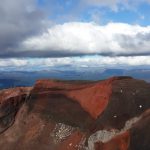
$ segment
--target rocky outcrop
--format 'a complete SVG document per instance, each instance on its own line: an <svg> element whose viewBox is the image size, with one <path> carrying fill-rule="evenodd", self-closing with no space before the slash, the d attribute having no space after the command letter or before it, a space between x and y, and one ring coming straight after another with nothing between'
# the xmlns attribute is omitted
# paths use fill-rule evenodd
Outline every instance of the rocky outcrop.
<svg viewBox="0 0 150 150"><path fill-rule="evenodd" d="M149 136L150 126L150 109L149 109L143 113L143 114L138 117L140 118L134 118L129 121L127 121L126 125L125 129L124 127L121 131L114 133L111 139L110 137L109 140L103 142L99 140L100 141L95 142L95 150L132 150L138 150L142 149L146 150L150 149L150 143L149 145L150 139L150 134Z"/></svg>
<svg viewBox="0 0 150 150"><path fill-rule="evenodd" d="M21 105L27 98L29 93L30 93L31 89L32 88L26 87L21 87L19 88L6 89L1 91L0 92L0 133L2 133L4 131L13 124L15 117L15 116Z"/></svg>
<svg viewBox="0 0 150 150"><path fill-rule="evenodd" d="M0 91L0 118L1 116L0 125L0 146L2 150L30 150L34 149L39 150L111 150L150 150L150 138L149 134L150 128L150 84L143 81L134 79L130 77L114 77L107 80L90 82L92 81L71 81L49 80L38 80L33 88L17 88Z"/></svg>

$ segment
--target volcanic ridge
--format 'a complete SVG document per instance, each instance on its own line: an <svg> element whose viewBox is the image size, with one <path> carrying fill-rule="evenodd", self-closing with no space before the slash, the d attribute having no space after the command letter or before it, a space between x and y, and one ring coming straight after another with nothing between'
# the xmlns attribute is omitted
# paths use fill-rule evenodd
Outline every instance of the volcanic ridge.
<svg viewBox="0 0 150 150"><path fill-rule="evenodd" d="M0 90L0 149L3 150L150 150L150 84L142 80L138 80L131 77L113 77L106 80L98 81L72 81L50 80L46 79L37 81L33 87L22 87Z"/></svg>

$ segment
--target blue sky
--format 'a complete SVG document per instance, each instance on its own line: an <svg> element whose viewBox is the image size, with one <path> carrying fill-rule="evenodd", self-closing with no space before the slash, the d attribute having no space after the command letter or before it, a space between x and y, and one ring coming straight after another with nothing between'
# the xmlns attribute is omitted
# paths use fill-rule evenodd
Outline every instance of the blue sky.
<svg viewBox="0 0 150 150"><path fill-rule="evenodd" d="M8 68L18 70L22 68L25 70L40 69L54 67L58 68L58 66L70 66L70 68L79 68L82 66L91 67L95 65L99 67L107 67L105 68L114 67L118 68L125 66L128 68L132 68L142 66L149 67L150 63L150 20L149 16L150 12L150 0L71 0L6 0L2 3L0 3L0 34L0 64L2 71Z"/></svg>
<svg viewBox="0 0 150 150"><path fill-rule="evenodd" d="M99 18L100 23L105 24L111 21L114 22L119 22L133 24L137 24L141 25L146 26L150 24L150 20L149 16L150 12L150 2L145 0L144 2L143 0L131 1L129 0L128 3L124 2L119 2L115 4L112 4L107 0L108 4L103 4L104 0L98 0L94 3L92 5L92 0L90 4L86 3L81 0L49 0L38 0L38 7L44 10L47 14L49 18L57 22L58 23L63 23L67 21L65 20L72 21L82 21L86 22L93 21L97 21L91 16L96 15L98 19ZM65 16L70 16L70 18L62 19L60 17L65 18ZM114 1L112 0L110 0L110 1Z"/></svg>

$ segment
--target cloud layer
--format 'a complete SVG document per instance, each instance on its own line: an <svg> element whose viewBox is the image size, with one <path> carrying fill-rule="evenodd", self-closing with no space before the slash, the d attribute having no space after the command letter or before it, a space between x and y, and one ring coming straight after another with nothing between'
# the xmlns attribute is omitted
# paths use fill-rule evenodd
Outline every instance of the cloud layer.
<svg viewBox="0 0 150 150"><path fill-rule="evenodd" d="M108 56L148 55L150 52L149 46L150 40L150 26L143 27L139 25L134 25L122 23L108 23L104 25L100 25L92 22L88 22L86 23L81 21L77 22L69 22L61 24L56 24L48 27L49 23L54 20L49 20L48 18L44 18L44 14L42 10L37 5L37 0L3 0L0 4L0 58L9 57L55 57L74 56L89 55L98 54ZM77 7L83 8L82 5L85 5L85 7L95 6L100 7L110 7L116 9L121 5L127 8L129 3L133 4L135 2L132 0L107 0L103 1L99 0L79 0ZM74 1L65 1L65 4L60 7L61 1L50 0L49 3L53 5L53 10L56 7L59 13L55 15L58 15L59 17L61 10L69 9L64 14L68 14L71 10ZM136 0L136 3L146 2L149 3L149 0Z"/></svg>
<svg viewBox="0 0 150 150"><path fill-rule="evenodd" d="M0 4L0 69L6 68L13 69L13 68L18 69L38 68L45 68L61 66L69 66L74 68L79 67L104 67L127 66L150 65L150 26L142 26L134 24L120 23L107 21L107 24L102 25L92 22L87 22L86 17L89 17L86 12L91 13L93 20L99 20L96 22L100 22L100 15L106 11L115 12L126 9L131 9L142 3L150 4L150 0L81 0L77 1L71 0L58 1L54 0L45 0L42 2L46 2L43 6L37 5L37 0L2 0ZM44 17L46 12L49 17L49 18ZM67 20L70 22L63 23ZM76 23L72 21L76 19ZM44 11L45 8L49 11ZM47 7L45 5L49 3Z"/></svg>
<svg viewBox="0 0 150 150"><path fill-rule="evenodd" d="M32 36L42 31L44 25L43 18L44 17L42 12L35 7L36 5L36 1L34 0L2 0L0 3L0 55L5 55L8 53L15 51L15 50L21 42L23 40L27 37L30 37L32 34Z"/></svg>
<svg viewBox="0 0 150 150"><path fill-rule="evenodd" d="M84 68L118 68L127 67L127 68L131 67L143 66L148 67L150 64L150 56L130 56L126 57L122 56L118 57L100 56L96 55L98 56L93 56L75 57L55 58L34 58L26 59L18 58L4 59L0 59L0 70L46 70L44 69L48 70L59 68L63 68L64 70L69 69L69 70L73 69L74 70Z"/></svg>
<svg viewBox="0 0 150 150"><path fill-rule="evenodd" d="M62 56L87 55L92 54L109 55L113 56L120 55L126 56L127 55L145 55L150 54L149 44L150 42L150 26L144 27L137 25L132 25L121 23L108 23L107 25L101 26L97 24L93 23L69 22L71 23L66 23L62 25L56 25L48 29L48 31L43 33L42 35L29 38L23 42L22 47L26 52L30 52L34 53L35 51L35 56L45 56L44 54L49 57Z"/></svg>

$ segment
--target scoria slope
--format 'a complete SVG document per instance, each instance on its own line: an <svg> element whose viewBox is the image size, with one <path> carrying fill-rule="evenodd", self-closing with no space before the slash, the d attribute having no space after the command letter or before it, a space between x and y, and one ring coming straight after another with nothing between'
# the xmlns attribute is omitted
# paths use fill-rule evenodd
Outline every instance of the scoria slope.
<svg viewBox="0 0 150 150"><path fill-rule="evenodd" d="M0 93L0 146L2 150L34 150L32 149L41 150L142 150L150 150L150 138L149 134L150 128L150 84L143 81L134 79L130 77L114 77L109 79L101 81L71 81L49 80L38 80L33 87L25 87L3 90Z"/></svg>

